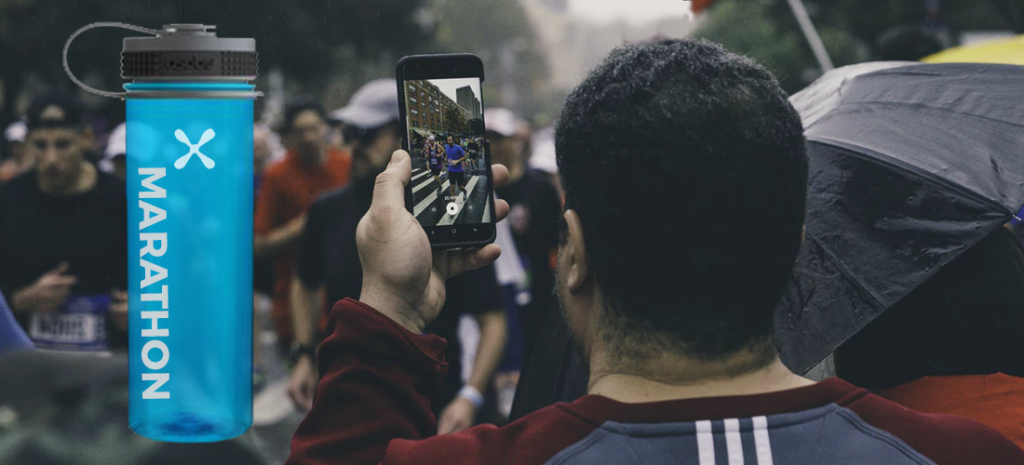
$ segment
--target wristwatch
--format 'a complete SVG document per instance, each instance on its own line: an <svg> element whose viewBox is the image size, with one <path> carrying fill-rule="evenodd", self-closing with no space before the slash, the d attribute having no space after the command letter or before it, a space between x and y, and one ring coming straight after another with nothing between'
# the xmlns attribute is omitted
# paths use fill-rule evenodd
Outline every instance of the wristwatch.
<svg viewBox="0 0 1024 465"><path fill-rule="evenodd" d="M297 362L302 355L309 355L312 360L316 361L316 347L312 345L303 345L297 342L293 342L290 349L289 357L292 362Z"/></svg>

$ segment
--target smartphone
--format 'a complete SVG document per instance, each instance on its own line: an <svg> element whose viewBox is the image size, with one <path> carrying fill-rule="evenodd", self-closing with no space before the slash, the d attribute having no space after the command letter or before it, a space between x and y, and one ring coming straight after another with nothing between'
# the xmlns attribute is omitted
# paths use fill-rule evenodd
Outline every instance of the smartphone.
<svg viewBox="0 0 1024 465"><path fill-rule="evenodd" d="M404 134L403 146L412 158L412 177L406 192L406 204L423 228L434 248L465 248L483 246L495 240L493 180L483 117L482 85L484 78L483 62L473 54L409 55L398 62L396 72Z"/></svg>

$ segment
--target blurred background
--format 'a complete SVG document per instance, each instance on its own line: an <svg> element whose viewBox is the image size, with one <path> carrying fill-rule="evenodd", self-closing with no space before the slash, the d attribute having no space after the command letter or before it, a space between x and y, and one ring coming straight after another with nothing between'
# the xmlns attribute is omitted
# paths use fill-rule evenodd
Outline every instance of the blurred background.
<svg viewBox="0 0 1024 465"><path fill-rule="evenodd" d="M220 37L256 37L260 63L258 85L268 97L259 101L259 116L272 123L287 96L299 93L319 95L328 108L340 107L361 84L375 77L393 76L394 65L404 54L472 51L484 60L487 73L483 99L488 106L503 106L533 118L552 118L564 95L615 45L655 37L701 36L720 42L730 49L753 57L769 67L792 93L804 87L821 72L786 0L718 0L696 17L690 14L690 2L667 0L409 0L283 2L278 0L221 1L185 0L152 1L96 0L0 0L0 124L6 125L21 116L33 94L52 88L77 90L63 72L59 56L67 37L81 26L97 21L119 21L153 28L172 23L217 24ZM852 0L816 0L803 3L835 65L934 52L957 45L1024 33L1024 2L1013 0L895 0L877 3ZM97 88L121 90L119 55L125 31L99 28L77 39L70 51L70 68L85 82ZM123 119L124 103L78 91L94 118L97 142Z"/></svg>
<svg viewBox="0 0 1024 465"><path fill-rule="evenodd" d="M393 77L395 64L403 55L467 51L481 57L486 67L482 99L486 108L506 107L520 119L493 131L524 141L517 149L530 159L529 167L546 173L557 189L550 126L567 94L607 53L620 44L664 38L704 37L757 60L774 73L788 92L796 93L820 76L826 68L877 60L918 60L954 47L1000 40L1024 34L1024 0L888 0L880 3L857 0L507 0L363 0L288 2L277 0L0 0L0 128L9 128L0 147L0 162L13 161L11 172L22 173L32 167L13 159L13 148L25 141L24 130L11 125L24 117L33 98L53 90L73 93L84 106L94 154L124 155L107 141L123 141L124 135L109 137L125 118L124 101L96 96L77 88L65 74L59 57L69 35L91 22L116 21L151 28L174 23L216 24L219 37L255 37L260 65L256 85L266 96L256 101L256 121L272 129L281 125L286 103L298 96L313 96L330 112L346 105L357 89L373 79ZM277 340L266 299L257 299L257 351L261 353L257 377L254 429L235 442L267 463L283 463L288 454L291 436L305 413L293 407L288 392L289 363ZM116 29L96 29L76 39L69 52L69 67L86 85L110 91L121 91L120 58L123 37L134 33ZM42 460L43 455L4 455L26 440L25 430L0 396L0 463L73 463ZM13 374L44 366L31 359L0 367L0 392L25 390L12 384ZM58 441L57 436L34 443L54 454L85 459L76 443ZM133 436L137 449L133 454L168 458L149 441ZM109 419L117 435L124 434L123 413L116 409ZM113 360L109 377L124 377L123 364ZM118 463L125 463L125 449L112 449ZM112 463L111 458L97 452L94 463ZM87 385L94 372L75 374ZM510 396L497 401L507 413ZM467 329L466 341L480 337ZM199 456L208 456L201 447L192 449ZM516 375L508 383L514 391ZM29 386L48 376L41 374ZM87 441L102 448L102 441Z"/></svg>

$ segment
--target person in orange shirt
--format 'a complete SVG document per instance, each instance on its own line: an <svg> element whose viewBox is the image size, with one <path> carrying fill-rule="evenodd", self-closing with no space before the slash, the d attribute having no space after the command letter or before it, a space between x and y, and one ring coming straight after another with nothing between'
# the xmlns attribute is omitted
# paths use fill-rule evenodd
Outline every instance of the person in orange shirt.
<svg viewBox="0 0 1024 465"><path fill-rule="evenodd" d="M306 222L306 212L310 206L322 193L344 186L350 178L351 155L328 144L329 127L323 108L315 102L303 100L287 106L281 132L288 150L284 159L266 169L255 209L254 253L257 257L272 256L275 260L272 319L281 344L287 347L294 341L290 307L290 285L297 256L297 250Z"/></svg>
<svg viewBox="0 0 1024 465"><path fill-rule="evenodd" d="M995 428L1024 449L1024 359L1019 348L1024 336L1024 252L1013 233L1006 228L998 228L979 243L959 256L841 346L835 353L836 374L844 380L875 391L883 397L920 412L951 414L966 417Z"/></svg>

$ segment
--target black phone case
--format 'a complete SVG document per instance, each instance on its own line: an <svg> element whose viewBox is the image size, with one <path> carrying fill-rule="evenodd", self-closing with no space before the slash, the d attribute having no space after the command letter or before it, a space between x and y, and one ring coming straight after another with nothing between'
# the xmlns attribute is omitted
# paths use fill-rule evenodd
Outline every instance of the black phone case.
<svg viewBox="0 0 1024 465"><path fill-rule="evenodd" d="M403 57L396 65L396 83L398 90L401 122L403 138L401 142L403 150L412 155L407 136L409 132L406 110L404 67L411 62L431 60L432 61L451 61L454 69L454 62L461 60L475 60L480 63L480 77L481 85L484 81L482 61L476 55L461 53L456 54L416 55ZM431 241L431 248L446 249L481 247L494 242L496 238L496 220L490 223L491 232L488 238L474 241L460 241L438 242ZM493 175L491 171L491 158L489 142L485 138L484 155L488 171L487 177L490 207L491 212L494 212L494 196ZM406 208L411 214L414 210L412 191L412 182L405 189L405 200ZM441 75L432 79L441 79L463 77L467 76L456 76L454 72L451 77ZM481 107L483 107L483 100L481 94Z"/></svg>

